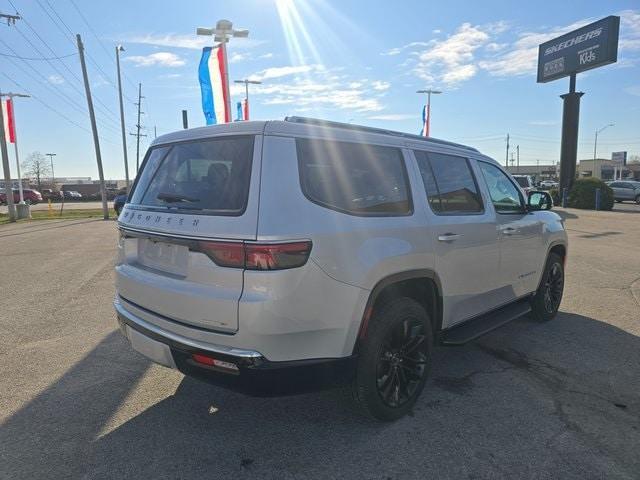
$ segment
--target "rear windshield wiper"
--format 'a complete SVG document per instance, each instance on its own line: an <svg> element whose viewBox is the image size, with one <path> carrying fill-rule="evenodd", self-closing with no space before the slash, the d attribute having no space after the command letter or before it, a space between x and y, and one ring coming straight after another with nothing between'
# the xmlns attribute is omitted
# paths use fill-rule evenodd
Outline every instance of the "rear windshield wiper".
<svg viewBox="0 0 640 480"><path fill-rule="evenodd" d="M172 193L162 192L157 195L157 199L164 201L168 203L187 202L197 202L201 199L191 197L184 195Z"/></svg>

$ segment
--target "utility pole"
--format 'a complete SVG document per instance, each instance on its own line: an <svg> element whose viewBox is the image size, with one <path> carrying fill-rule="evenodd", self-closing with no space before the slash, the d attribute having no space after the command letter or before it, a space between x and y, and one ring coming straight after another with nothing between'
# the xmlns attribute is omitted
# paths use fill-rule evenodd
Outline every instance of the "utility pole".
<svg viewBox="0 0 640 480"><path fill-rule="evenodd" d="M120 66L120 52L125 50L122 45L117 45L115 48L116 57L117 73L119 100L120 114L121 132L122 138L125 173L126 185L127 191L129 190L130 182L128 166L128 157L126 141L125 122L124 116L123 99Z"/></svg>
<svg viewBox="0 0 640 480"><path fill-rule="evenodd" d="M427 93L426 120L425 137L430 137L430 100L432 94L440 94L443 92L441 91L430 89L425 90L419 90L415 93L422 94Z"/></svg>
<svg viewBox="0 0 640 480"><path fill-rule="evenodd" d="M141 134L140 131L142 127L140 123L141 119L141 114L145 114L141 110L141 102L144 97L142 96L141 91L141 83L139 83L139 90L138 103L136 103L137 107L137 122L136 126L137 130L137 133L131 133L129 134L137 137L136 142L136 175L137 175L139 168L140 139L140 137L146 137L146 134Z"/></svg>
<svg viewBox="0 0 640 480"><path fill-rule="evenodd" d="M519 145L516 146L517 158L517 172L520 173L519 170Z"/></svg>
<svg viewBox="0 0 640 480"><path fill-rule="evenodd" d="M0 94L0 100L2 97L6 97L11 101L7 103L10 105L10 111L7 107L8 114L13 118L8 118L8 123L13 125L13 139L18 181L19 187L19 192L20 204L24 205L24 197L18 150L18 144L16 122L15 108L13 104L13 98L17 97L30 98L30 95L17 93L12 93L10 92L5 94Z"/></svg>
<svg viewBox="0 0 640 480"><path fill-rule="evenodd" d="M4 116L3 108L0 108L0 153L2 157L2 162L4 174L6 200L8 208L9 219L12 223L16 221L16 212L13 197L13 193L10 170L6 138L5 139Z"/></svg>
<svg viewBox="0 0 640 480"><path fill-rule="evenodd" d="M510 137L508 132L506 139L506 151L505 164L508 169L509 150L510 147L509 142Z"/></svg>
<svg viewBox="0 0 640 480"><path fill-rule="evenodd" d="M234 82L238 84L245 84L245 97L244 120L249 121L249 89L248 85L251 84L258 85L263 83L260 81L251 80L247 79L241 80L235 80Z"/></svg>
<svg viewBox="0 0 640 480"><path fill-rule="evenodd" d="M183 129L188 129L188 115L187 110L182 110L182 115Z"/></svg>
<svg viewBox="0 0 640 480"><path fill-rule="evenodd" d="M601 171L600 171L596 169L597 163L597 147L598 135L607 128L615 125L613 124L608 124L603 127L595 131L594 149L593 160L593 175L595 176L597 171L598 173L597 179L598 178L602 178Z"/></svg>
<svg viewBox="0 0 640 480"><path fill-rule="evenodd" d="M16 20L20 20L22 18L20 16L16 14L17 15L4 14L0 13L0 19L6 19L6 21L8 26L13 25L15 25L16 21Z"/></svg>
<svg viewBox="0 0 640 480"><path fill-rule="evenodd" d="M51 167L52 173L52 182L51 180L52 187L54 186L55 182L54 165L53 161L53 157L58 155L55 153L47 153L44 155L49 156L50 160Z"/></svg>
<svg viewBox="0 0 640 480"><path fill-rule="evenodd" d="M98 135L93 104L84 55L84 49L80 34L76 35L78 49L83 76L86 95L90 119L92 130L98 170L103 213L103 218L108 221L109 218L109 213L104 178L102 162Z"/></svg>

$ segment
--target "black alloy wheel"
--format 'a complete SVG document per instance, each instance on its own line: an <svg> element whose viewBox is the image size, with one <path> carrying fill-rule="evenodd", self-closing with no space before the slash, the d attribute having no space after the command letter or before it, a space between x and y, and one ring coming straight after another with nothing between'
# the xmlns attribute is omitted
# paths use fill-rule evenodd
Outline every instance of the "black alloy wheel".
<svg viewBox="0 0 640 480"><path fill-rule="evenodd" d="M425 339L424 328L420 320L405 320L389 332L387 340L383 343L378 361L376 381L378 393L385 404L390 407L399 407L411 399L426 375L427 354L425 350Z"/></svg>

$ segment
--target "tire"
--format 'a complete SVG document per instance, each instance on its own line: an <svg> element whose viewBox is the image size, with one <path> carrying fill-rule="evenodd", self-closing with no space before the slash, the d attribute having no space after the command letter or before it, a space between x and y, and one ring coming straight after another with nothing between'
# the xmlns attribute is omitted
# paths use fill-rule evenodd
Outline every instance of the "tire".
<svg viewBox="0 0 640 480"><path fill-rule="evenodd" d="M532 309L531 313L534 318L540 321L548 321L554 318L557 314L562 298L564 286L564 267L562 257L552 252L548 257L540 284L531 302Z"/></svg>
<svg viewBox="0 0 640 480"><path fill-rule="evenodd" d="M350 387L351 396L358 410L365 415L381 421L394 421L406 415L412 408L424 388L430 370L433 339L430 319L423 307L413 299L402 297L387 302L375 311L369 323L367 335L360 347L356 375Z"/></svg>
<svg viewBox="0 0 640 480"><path fill-rule="evenodd" d="M640 205L640 195L639 195L635 197L635 203L639 205Z"/></svg>

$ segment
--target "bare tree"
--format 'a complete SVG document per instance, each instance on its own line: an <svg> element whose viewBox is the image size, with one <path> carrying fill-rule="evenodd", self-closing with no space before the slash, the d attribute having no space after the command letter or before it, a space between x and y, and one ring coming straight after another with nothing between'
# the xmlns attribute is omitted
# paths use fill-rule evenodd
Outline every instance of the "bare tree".
<svg viewBox="0 0 640 480"><path fill-rule="evenodd" d="M42 178L44 177L51 176L51 168L45 156L37 151L31 153L21 165L25 175L29 177L36 182L39 192L42 187Z"/></svg>
<svg viewBox="0 0 640 480"><path fill-rule="evenodd" d="M631 155L629 158L628 163L631 164L639 164L640 162L640 155Z"/></svg>

